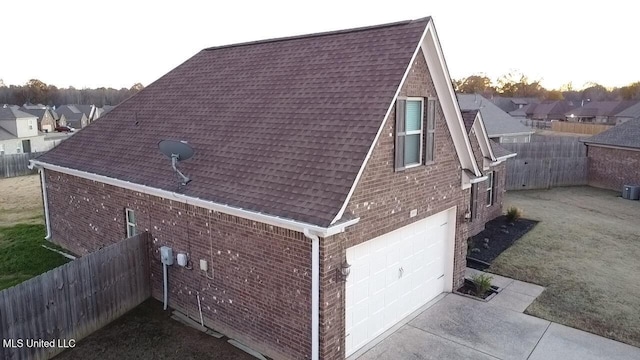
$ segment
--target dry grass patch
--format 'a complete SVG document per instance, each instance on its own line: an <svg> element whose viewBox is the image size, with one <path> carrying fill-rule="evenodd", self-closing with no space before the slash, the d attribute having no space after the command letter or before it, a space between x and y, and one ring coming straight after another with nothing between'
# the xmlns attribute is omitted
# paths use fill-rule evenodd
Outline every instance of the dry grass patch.
<svg viewBox="0 0 640 360"><path fill-rule="evenodd" d="M0 227L12 226L18 224L43 224L43 206L39 175L24 176L11 178L4 178L0 179Z"/></svg>
<svg viewBox="0 0 640 360"><path fill-rule="evenodd" d="M541 221L536 227L498 257L489 270L495 273L544 286L548 289L525 311L532 315L611 338L636 346L640 346L640 283L640 226L637 221L640 210L640 201L622 200L616 192L586 187L574 187L543 190L508 192L505 207L516 206L524 210L529 218Z"/></svg>

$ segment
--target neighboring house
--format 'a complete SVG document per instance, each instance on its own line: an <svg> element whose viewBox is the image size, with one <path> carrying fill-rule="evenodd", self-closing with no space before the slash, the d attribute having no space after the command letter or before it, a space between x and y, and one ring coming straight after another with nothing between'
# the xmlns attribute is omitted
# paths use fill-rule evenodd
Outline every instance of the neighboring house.
<svg viewBox="0 0 640 360"><path fill-rule="evenodd" d="M106 115L109 112L115 108L115 106L109 105L105 105L100 109L102 110L100 116Z"/></svg>
<svg viewBox="0 0 640 360"><path fill-rule="evenodd" d="M98 119L103 113L103 109L98 107L94 105L74 105L78 110L85 114L89 123L90 123Z"/></svg>
<svg viewBox="0 0 640 360"><path fill-rule="evenodd" d="M462 111L463 120L477 164L481 167L483 175L487 177L487 181L472 182L470 197L469 228L469 236L473 236L484 230L486 222L494 219L502 214L506 175L505 161L517 155L505 149L488 137L482 116L478 110Z"/></svg>
<svg viewBox="0 0 640 360"><path fill-rule="evenodd" d="M620 124L630 120L636 119L640 119L640 102L635 104L612 116L612 122L616 124Z"/></svg>
<svg viewBox="0 0 640 360"><path fill-rule="evenodd" d="M45 151L44 135L38 131L37 122L37 117L28 113L21 111L14 107L3 105L0 109L0 155L9 154L37 152L38 151Z"/></svg>
<svg viewBox="0 0 640 360"><path fill-rule="evenodd" d="M529 142L534 131L524 125L517 119L511 116L490 101L478 94L457 94L458 103L463 111L474 110L479 110L487 130L489 138L499 143L524 143Z"/></svg>
<svg viewBox="0 0 640 360"><path fill-rule="evenodd" d="M56 120L50 109L46 107L42 108L28 108L23 106L20 110L26 113L28 113L37 117L38 129L39 131L47 133L54 131L57 125Z"/></svg>
<svg viewBox="0 0 640 360"><path fill-rule="evenodd" d="M79 130L87 126L90 122L88 116L83 111L88 109L80 105L63 105L55 109L56 113L60 116L61 120L64 115L63 121L59 121L60 126L67 126L72 127ZM61 122L65 122L65 125L62 125ZM82 107L82 110L78 107Z"/></svg>
<svg viewBox="0 0 640 360"><path fill-rule="evenodd" d="M615 125L617 122L616 115L622 112L628 108L638 104L640 102L636 100L624 100L622 101L596 101L586 102L583 106L567 111L565 115L567 121L604 124L608 124Z"/></svg>
<svg viewBox="0 0 640 360"><path fill-rule="evenodd" d="M588 184L593 186L621 191L624 185L640 185L640 119L632 119L582 141L587 145L588 168Z"/></svg>
<svg viewBox="0 0 640 360"><path fill-rule="evenodd" d="M491 103L492 102L498 107L506 113L510 113L517 110L522 109L530 105L536 104L540 102L540 100L536 98L529 98L507 97L495 96L490 99Z"/></svg>
<svg viewBox="0 0 640 360"><path fill-rule="evenodd" d="M188 255L188 266L171 265L168 271L169 306L199 319L200 310L205 324L275 359L345 359L441 293L455 290L463 283L472 184L488 180L486 174L502 160L488 147L480 119L470 125L477 134L469 139L431 18L377 26L209 48L203 50L111 111L100 120L31 163L40 169L44 192L47 238L81 256L140 231L151 232L151 295L162 300L163 280L160 246ZM192 181L181 185L169 159L158 150L158 142L167 139L187 141L196 154L177 165ZM495 198L500 197L502 179L495 182Z"/></svg>
<svg viewBox="0 0 640 360"><path fill-rule="evenodd" d="M526 118L529 119L543 121L553 121L551 120L566 121L566 112L567 112L576 108L573 102L565 100L546 100L536 104L530 104L522 109L508 113L513 116L521 117L523 112Z"/></svg>

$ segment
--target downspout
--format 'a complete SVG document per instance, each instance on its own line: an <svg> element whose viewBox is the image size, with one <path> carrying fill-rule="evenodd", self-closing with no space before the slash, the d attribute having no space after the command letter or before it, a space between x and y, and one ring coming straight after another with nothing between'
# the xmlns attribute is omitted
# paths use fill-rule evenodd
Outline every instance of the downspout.
<svg viewBox="0 0 640 360"><path fill-rule="evenodd" d="M48 203L48 199L46 183L45 174L45 169L39 166L37 166L38 171L40 175L42 192L44 207L45 218L46 232L45 240L50 241L51 237L52 237L49 213ZM28 167L33 170L34 166L33 164Z"/></svg>
<svg viewBox="0 0 640 360"><path fill-rule="evenodd" d="M319 270L320 272L319 265L319 237L311 233L306 227L303 232L306 237L312 240L312 305L311 303L312 311L312 360L319 360Z"/></svg>

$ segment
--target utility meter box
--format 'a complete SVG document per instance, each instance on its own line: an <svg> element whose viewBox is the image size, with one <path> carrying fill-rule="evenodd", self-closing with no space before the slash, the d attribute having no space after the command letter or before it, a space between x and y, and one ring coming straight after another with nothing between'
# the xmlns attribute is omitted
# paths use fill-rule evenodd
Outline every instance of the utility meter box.
<svg viewBox="0 0 640 360"><path fill-rule="evenodd" d="M167 265L172 265L174 260L173 257L172 248L171 248L167 246L162 246L160 249L161 256L161 260L162 264Z"/></svg>

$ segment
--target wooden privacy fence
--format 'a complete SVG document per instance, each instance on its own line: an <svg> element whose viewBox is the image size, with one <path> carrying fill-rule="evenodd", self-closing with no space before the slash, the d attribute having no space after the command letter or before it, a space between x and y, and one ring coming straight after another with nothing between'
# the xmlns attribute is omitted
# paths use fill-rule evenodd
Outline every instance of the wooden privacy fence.
<svg viewBox="0 0 640 360"><path fill-rule="evenodd" d="M547 142L541 141L537 142L509 144L501 144L504 148L519 154L514 158L507 160L506 167L507 172L506 179L506 190L539 189L546 189L561 186L587 185L587 167L586 146L576 139L572 141L559 141L551 140Z"/></svg>
<svg viewBox="0 0 640 360"><path fill-rule="evenodd" d="M552 131L573 133L586 134L593 135L598 134L612 127L612 125L596 124L581 123L569 122L553 122L551 128Z"/></svg>
<svg viewBox="0 0 640 360"><path fill-rule="evenodd" d="M18 285L0 292L0 337L3 342L0 352L0 359L6 360L21 359L48 359L64 350L64 346L81 339L122 315L150 297L149 266L147 246L148 233L143 233L80 258ZM54 347L28 347L30 339L53 341ZM20 339L23 347L11 347L18 344Z"/></svg>
<svg viewBox="0 0 640 360"><path fill-rule="evenodd" d="M32 153L26 153L6 155L0 155L0 178L6 178L26 175L33 174L37 172L35 169L31 170L28 168L29 160L34 158L43 153L40 152L36 152Z"/></svg>
<svg viewBox="0 0 640 360"><path fill-rule="evenodd" d="M526 119L519 120L523 125L534 128L541 129L550 129L551 127L551 121L538 120Z"/></svg>

